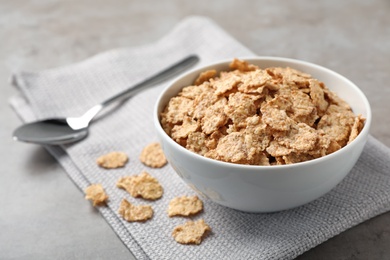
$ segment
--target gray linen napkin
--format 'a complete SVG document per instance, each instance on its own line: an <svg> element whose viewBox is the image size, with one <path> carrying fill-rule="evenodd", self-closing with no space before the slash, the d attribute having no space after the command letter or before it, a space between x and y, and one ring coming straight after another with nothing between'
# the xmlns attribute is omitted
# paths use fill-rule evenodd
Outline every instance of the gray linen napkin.
<svg viewBox="0 0 390 260"><path fill-rule="evenodd" d="M64 146L47 146L46 149L56 158L80 189L84 190L90 183L102 183L110 198L109 205L98 209L126 245L138 259L291 259L347 229L372 217L390 210L390 150L371 136L361 157L346 179L328 194L313 202L295 209L271 214L249 214L223 207L204 199L204 212L193 219L203 218L212 227L212 231L199 246L187 246L176 243L171 236L172 229L177 225L186 222L185 218L169 218L166 212L169 200L176 196L196 194L174 172L169 165L161 169L149 169L142 165L138 159L140 152L145 145L157 139L152 124L152 111L155 100L166 84L164 83L138 94L121 105L111 114L101 117L93 123L88 138L78 143ZM77 64L36 73L23 72L14 75L14 85L19 88L21 94L11 99L12 106L25 122L52 116L79 115L93 105L143 79L189 54L196 53L202 58L198 66L223 58L253 55L254 54L223 31L210 20L200 17L190 17L181 22L172 32L156 43L141 47L113 50L93 57ZM116 182L120 176L140 173L144 169L158 179L164 187L163 199L153 202L146 202L132 198L123 190L116 188ZM135 203L147 203L153 206L155 213L153 219L144 223L129 223L121 219L117 214L119 205L123 197ZM131 158L126 168L107 171L99 168L94 161L98 156L113 150L125 151Z"/></svg>

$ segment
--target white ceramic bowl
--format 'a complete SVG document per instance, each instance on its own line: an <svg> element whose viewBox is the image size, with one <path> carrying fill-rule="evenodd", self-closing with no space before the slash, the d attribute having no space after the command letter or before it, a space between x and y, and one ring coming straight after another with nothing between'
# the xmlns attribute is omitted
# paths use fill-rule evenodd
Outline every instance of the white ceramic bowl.
<svg viewBox="0 0 390 260"><path fill-rule="evenodd" d="M336 152L314 160L289 165L271 166L256 166L228 163L207 158L187 150L175 142L165 133L160 124L160 112L164 109L170 98L176 95L185 86L191 85L199 73L209 69L228 70L228 65L232 59L219 62L191 71L173 81L162 93L158 99L155 108L153 117L158 136L167 159L176 172L189 186L218 204L243 211L252 212L270 212L283 210L299 206L317 199L331 190L348 174L358 159L366 142L371 121L371 112L368 100L359 88L346 78L326 68L306 62L292 59L271 57L253 57L249 58L241 58L262 68L279 66L280 67L291 67L310 74L314 77L325 83L328 88L335 92L350 104L355 114L362 114L366 119L365 125L362 131L354 141Z"/></svg>

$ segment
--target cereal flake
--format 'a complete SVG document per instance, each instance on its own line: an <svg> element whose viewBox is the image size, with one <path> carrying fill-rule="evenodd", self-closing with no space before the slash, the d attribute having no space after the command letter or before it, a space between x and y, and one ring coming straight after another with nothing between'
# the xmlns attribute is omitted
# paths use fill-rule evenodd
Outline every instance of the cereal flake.
<svg viewBox="0 0 390 260"><path fill-rule="evenodd" d="M92 201L93 205L93 206L97 206L104 205L107 201L109 197L108 197L103 188L101 184L92 184L85 189L85 193L86 193L85 199L90 200Z"/></svg>
<svg viewBox="0 0 390 260"><path fill-rule="evenodd" d="M295 122L287 115L287 111L291 110L292 102L286 97L282 96L278 96L273 99L269 101L261 107L262 116L262 120L273 129L277 131L288 131Z"/></svg>
<svg viewBox="0 0 390 260"><path fill-rule="evenodd" d="M167 162L166 158L163 152L160 144L156 142L152 143L148 145L143 149L139 158L141 162L147 166L154 168L160 168L164 166ZM174 131L174 129L171 130Z"/></svg>
<svg viewBox="0 0 390 260"><path fill-rule="evenodd" d="M241 60L235 58L229 65L229 66L231 69L235 69L243 72L257 70L258 68L258 67L245 61Z"/></svg>
<svg viewBox="0 0 390 260"><path fill-rule="evenodd" d="M363 115L357 115L359 116L355 117L355 120L351 130L351 133L349 137L348 143L352 142L358 135L361 131L364 125L365 120L366 119L361 116Z"/></svg>
<svg viewBox="0 0 390 260"><path fill-rule="evenodd" d="M206 145L207 140L207 136L202 132L191 132L193 133L189 133L186 144L186 149L192 151L201 155L204 155L209 150Z"/></svg>
<svg viewBox="0 0 390 260"><path fill-rule="evenodd" d="M256 101L261 97L253 95L237 92L229 95L229 99L227 104L224 108L224 111L228 117L232 120L233 123L238 125L243 122L244 122L246 118L252 116L256 114L258 105Z"/></svg>
<svg viewBox="0 0 390 260"><path fill-rule="evenodd" d="M343 107L331 104L327 110L318 123L317 129L322 131L330 136L334 140L339 143L342 147L346 145L349 139L351 128L355 121L355 117L353 113L350 109L346 109Z"/></svg>
<svg viewBox="0 0 390 260"><path fill-rule="evenodd" d="M238 87L238 90L244 93L255 93L262 94L266 85L266 83L271 81L272 77L264 70L258 70L254 71L248 72L242 75L241 83Z"/></svg>
<svg viewBox="0 0 390 260"><path fill-rule="evenodd" d="M211 84L215 89L215 91L216 95L220 95L226 93L231 90L233 89L241 82L239 77L237 75L231 74L222 73L220 78L213 80L211 80Z"/></svg>
<svg viewBox="0 0 390 260"><path fill-rule="evenodd" d="M226 106L227 102L226 98L222 97L220 98L219 98L217 102L210 106L211 107L206 108L204 116L201 120L201 123L202 131L207 134L211 134L213 132L217 130L226 123L228 118L224 111L224 107Z"/></svg>
<svg viewBox="0 0 390 260"><path fill-rule="evenodd" d="M170 123L175 124L180 123L184 120L183 119L187 114L189 109L191 108L193 104L193 100L185 97L173 97L169 102L166 108L162 114L161 116L164 118L166 123Z"/></svg>
<svg viewBox="0 0 390 260"><path fill-rule="evenodd" d="M103 155L98 158L96 162L97 162L98 166L103 167L101 168L111 169L123 167L128 161L128 156L123 152L119 152L115 151L117 152L111 152L107 154Z"/></svg>
<svg viewBox="0 0 390 260"><path fill-rule="evenodd" d="M207 81L212 78L217 74L217 71L215 70L209 70L201 73L200 74L196 80L195 79L194 85L200 85L206 81Z"/></svg>
<svg viewBox="0 0 390 260"><path fill-rule="evenodd" d="M323 89L320 84L321 84L319 81L312 79L310 81L309 79L310 94L311 100L312 98L313 103L316 107L320 116L322 116L325 112L329 104L325 99L325 97Z"/></svg>
<svg viewBox="0 0 390 260"><path fill-rule="evenodd" d="M317 113L317 109L310 99L309 95L306 94L300 91L292 91L290 95L290 96L292 102L291 111L290 117L294 120L299 123L305 123L310 126L313 126L316 121L319 117Z"/></svg>
<svg viewBox="0 0 390 260"><path fill-rule="evenodd" d="M158 180L146 172L142 172L141 174L133 176L128 176L120 178L117 183L117 187L124 189L132 196L136 198L137 197L141 197L145 199L152 200L160 199L163 193L163 189Z"/></svg>
<svg viewBox="0 0 390 260"><path fill-rule="evenodd" d="M124 198L121 202L118 213L122 216L122 218L129 222L143 222L147 220L152 218L154 212L153 211L152 207L149 205L134 205L129 202L125 199Z"/></svg>
<svg viewBox="0 0 390 260"><path fill-rule="evenodd" d="M207 225L203 219L201 219L197 221L189 221L182 225L175 227L172 233L172 235L177 242L183 244L200 244L202 241L202 239L207 232L211 231L211 228Z"/></svg>
<svg viewBox="0 0 390 260"><path fill-rule="evenodd" d="M203 204L201 200L196 196L184 196L180 197L177 197L171 200L169 204L168 213L169 217L176 216L187 216L194 215L198 213L203 210Z"/></svg>
<svg viewBox="0 0 390 260"><path fill-rule="evenodd" d="M182 125L176 125L172 128L171 135L174 140L179 140L183 138L187 138L189 134L197 131L200 127L200 123L190 117L186 116L187 117L184 117Z"/></svg>

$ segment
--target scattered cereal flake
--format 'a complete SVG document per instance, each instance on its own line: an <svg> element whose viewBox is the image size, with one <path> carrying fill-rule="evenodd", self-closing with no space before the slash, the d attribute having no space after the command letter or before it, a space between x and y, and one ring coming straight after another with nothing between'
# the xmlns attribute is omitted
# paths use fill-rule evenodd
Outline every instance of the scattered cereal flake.
<svg viewBox="0 0 390 260"><path fill-rule="evenodd" d="M204 82L207 81L212 78L217 74L217 71L215 70L207 70L207 71L200 73L200 74L196 80L195 79L194 85L200 85Z"/></svg>
<svg viewBox="0 0 390 260"><path fill-rule="evenodd" d="M169 204L168 213L169 217L176 216L187 216L194 215L200 212L203 208L203 204L201 200L196 196L184 196L180 197L177 197L171 200Z"/></svg>
<svg viewBox="0 0 390 260"><path fill-rule="evenodd" d="M349 137L348 144L354 140L359 134L364 126L365 118L361 117L363 116L359 114L359 115L355 117L355 120L351 130L351 133Z"/></svg>
<svg viewBox="0 0 390 260"><path fill-rule="evenodd" d="M132 204L125 199L124 198L121 202L118 213L123 217L126 221L131 222L139 221L142 222L152 218L153 214L153 210L151 206L149 205L139 205L137 206Z"/></svg>
<svg viewBox="0 0 390 260"><path fill-rule="evenodd" d="M247 71L251 71L259 69L258 66L252 65L254 64L249 64L248 62L241 60L235 58L229 65L230 68L232 69L236 69L243 72Z"/></svg>
<svg viewBox="0 0 390 260"><path fill-rule="evenodd" d="M165 118L166 122L168 122L174 124L180 123L182 122L184 117L188 114L189 109L191 108L193 104L193 100L183 97L174 97L172 98L171 98L166 108L162 114L161 113L162 118Z"/></svg>
<svg viewBox="0 0 390 260"><path fill-rule="evenodd" d="M202 237L209 231L211 231L211 228L207 225L203 219L201 219L197 221L189 221L182 225L175 227L172 233L172 235L177 242L183 244L200 244L202 241Z"/></svg>
<svg viewBox="0 0 390 260"><path fill-rule="evenodd" d="M160 144L156 142L152 143L148 145L143 149L139 158L141 162L147 166L154 168L160 168L164 166L167 162L166 158L164 154Z"/></svg>
<svg viewBox="0 0 390 260"><path fill-rule="evenodd" d="M101 167L108 169L119 168L124 166L128 161L128 156L123 152L110 152L110 153L100 156L97 160L97 164Z"/></svg>
<svg viewBox="0 0 390 260"><path fill-rule="evenodd" d="M108 197L103 188L101 184L92 184L85 189L85 193L86 193L85 199L90 200L93 202L93 206L97 206L105 204L109 197Z"/></svg>
<svg viewBox="0 0 390 260"><path fill-rule="evenodd" d="M141 174L133 176L128 176L120 178L117 183L117 187L124 189L128 192L134 197L141 197L145 199L152 200L160 199L163 193L163 189L158 180L146 172L142 172Z"/></svg>
<svg viewBox="0 0 390 260"><path fill-rule="evenodd" d="M187 138L189 134L197 131L200 127L200 126L199 122L191 118L192 117L185 116L183 120L183 124L181 125L175 125L172 129L171 133L171 137L175 140L177 140L183 138Z"/></svg>

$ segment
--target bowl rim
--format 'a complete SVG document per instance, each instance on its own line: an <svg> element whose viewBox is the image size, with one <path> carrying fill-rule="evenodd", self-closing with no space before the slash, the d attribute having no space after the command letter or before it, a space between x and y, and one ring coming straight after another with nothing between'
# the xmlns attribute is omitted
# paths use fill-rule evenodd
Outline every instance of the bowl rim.
<svg viewBox="0 0 390 260"><path fill-rule="evenodd" d="M160 136L166 139L172 145L189 156L193 156L198 159L222 167L226 167L243 170L245 169L250 170L262 169L265 170L293 168L307 166L312 166L324 161L328 161L342 153L348 149L353 149L359 142L365 142L369 132L371 124L372 116L371 108L368 99L360 88L350 80L344 76L328 68L306 61L296 59L272 56L240 56L235 58L247 61L252 60L289 62L289 63L302 65L312 67L317 70L321 71L334 77L337 77L344 81L352 89L357 93L363 104L367 112L365 123L363 129L353 141L335 152L312 160L283 165L256 165L238 164L230 162L221 161L205 157L189 150L183 147L173 140L163 129L160 122L159 108L163 98L170 89L179 81L196 72L198 73L210 69L214 66L227 65L232 62L234 58L228 59L223 59L194 68L180 75L168 83L158 96L153 111L153 121L156 129Z"/></svg>

